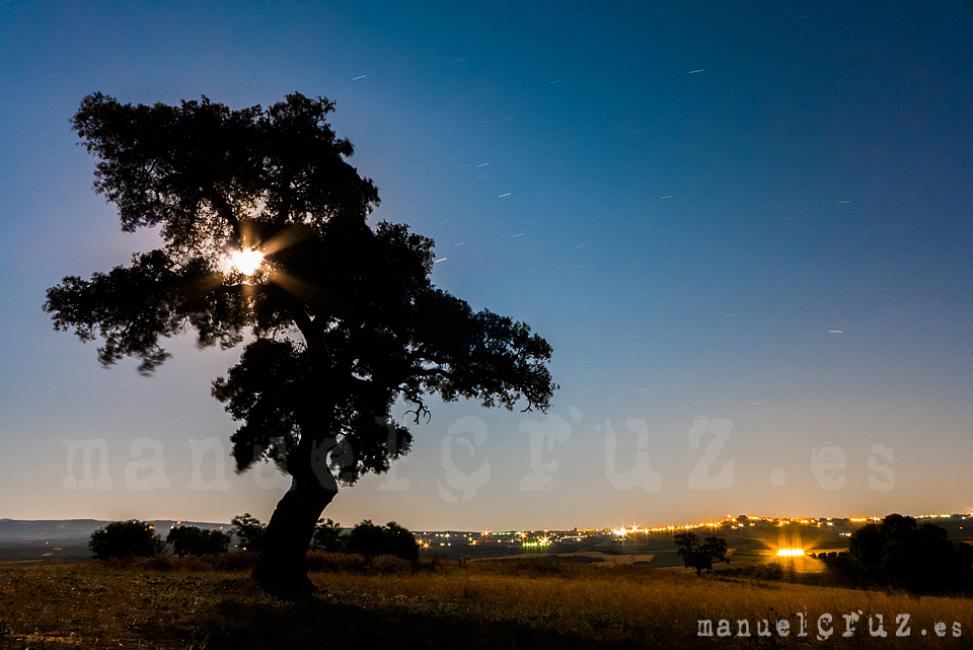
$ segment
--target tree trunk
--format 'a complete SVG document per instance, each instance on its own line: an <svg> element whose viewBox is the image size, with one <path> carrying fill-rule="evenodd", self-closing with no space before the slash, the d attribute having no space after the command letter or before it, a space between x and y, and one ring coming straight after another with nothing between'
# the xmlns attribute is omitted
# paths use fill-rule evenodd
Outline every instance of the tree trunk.
<svg viewBox="0 0 973 650"><path fill-rule="evenodd" d="M318 518L337 492L336 485L325 485L313 474L301 473L293 478L291 487L279 502L268 524L260 557L252 575L266 591L290 597L303 597L312 594L313 586L307 574L306 556Z"/></svg>

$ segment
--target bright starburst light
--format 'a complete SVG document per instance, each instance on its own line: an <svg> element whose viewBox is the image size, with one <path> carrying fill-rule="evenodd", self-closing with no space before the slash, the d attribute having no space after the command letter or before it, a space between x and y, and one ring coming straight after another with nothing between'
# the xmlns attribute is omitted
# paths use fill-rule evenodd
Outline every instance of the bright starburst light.
<svg viewBox="0 0 973 650"><path fill-rule="evenodd" d="M230 252L227 258L227 267L231 270L237 271L247 276L251 276L256 273L262 264L264 259L264 255L261 251L251 248L242 249Z"/></svg>

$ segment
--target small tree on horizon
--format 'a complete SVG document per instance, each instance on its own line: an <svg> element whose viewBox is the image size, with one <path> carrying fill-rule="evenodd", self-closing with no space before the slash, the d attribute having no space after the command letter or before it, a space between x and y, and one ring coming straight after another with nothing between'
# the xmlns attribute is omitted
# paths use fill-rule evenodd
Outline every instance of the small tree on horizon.
<svg viewBox="0 0 973 650"><path fill-rule="evenodd" d="M388 553L415 563L419 561L419 545L413 533L409 530L393 521L389 521L385 527Z"/></svg>
<svg viewBox="0 0 973 650"><path fill-rule="evenodd" d="M276 104L235 110L207 99L170 104L125 104L98 92L84 98L72 124L88 150L98 157L94 188L117 206L123 232L155 227L161 247L133 255L131 263L85 279L72 275L48 290L45 305L57 330L72 330L83 341L102 340L98 358L106 366L128 356L139 360L139 372L150 373L169 357L163 340L194 329L198 346L243 347L239 363L213 382L212 393L240 425L231 438L238 472L266 459L291 476L292 484L270 518L254 577L268 590L298 595L311 591L305 560L317 520L342 485L351 485L368 472L380 473L411 448L412 432L391 413L395 403L407 404L414 424L430 414L425 401L432 394L445 401L474 398L484 406L547 408L556 386L547 367L552 347L525 324L471 305L432 284L434 241L410 231L407 225L366 221L379 201L377 187L347 162L353 151L350 141L337 137L327 120L335 105L329 100L292 93Z"/></svg>
<svg viewBox="0 0 973 650"><path fill-rule="evenodd" d="M312 543L313 548L324 551L335 552L342 550L344 543L342 537L342 527L331 519L328 518L319 520L315 528Z"/></svg>
<svg viewBox="0 0 973 650"><path fill-rule="evenodd" d="M95 558L100 559L119 558L137 556L150 556L160 554L164 549L165 544L160 537L156 534L154 524L133 519L132 520L112 522L92 533L89 543L89 547Z"/></svg>
<svg viewBox="0 0 973 650"><path fill-rule="evenodd" d="M266 526L248 512L241 515L234 516L231 520L232 531L239 541L237 545L240 550L249 551L260 551L263 547L264 540L266 532Z"/></svg>
<svg viewBox="0 0 973 650"><path fill-rule="evenodd" d="M186 555L213 555L227 552L231 539L229 535L218 530L205 530L195 526L176 526L171 528L166 538L166 543L172 546L174 554L181 556Z"/></svg>
<svg viewBox="0 0 973 650"><path fill-rule="evenodd" d="M714 537L708 537L701 543L696 535L691 532L686 532L675 535L675 543L678 548L678 554L682 557L685 567L695 569L697 576L701 576L703 570L712 570L714 560L727 563L731 562L727 556L728 547L725 539Z"/></svg>
<svg viewBox="0 0 973 650"><path fill-rule="evenodd" d="M361 554L367 563L377 555L393 555L410 561L414 563L419 560L419 547L414 535L410 531L394 522L389 522L384 526L374 524L371 520L366 519L355 526L350 532L346 541L345 547L348 552Z"/></svg>

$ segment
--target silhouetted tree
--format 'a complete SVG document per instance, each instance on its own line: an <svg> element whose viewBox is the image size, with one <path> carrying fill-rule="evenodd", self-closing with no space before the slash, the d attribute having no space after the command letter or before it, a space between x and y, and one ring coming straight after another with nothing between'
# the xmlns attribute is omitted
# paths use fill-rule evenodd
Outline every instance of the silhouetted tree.
<svg viewBox="0 0 973 650"><path fill-rule="evenodd" d="M368 561L372 556L382 554L386 544L385 533L382 526L374 524L371 520L366 519L353 527L349 534L346 544L346 548L349 552L362 554Z"/></svg>
<svg viewBox="0 0 973 650"><path fill-rule="evenodd" d="M353 528L348 537L346 544L346 548L349 552L362 554L367 562L376 555L393 555L414 562L418 561L419 553L418 543L412 533L394 522L390 522L384 526L377 525L368 520L364 520Z"/></svg>
<svg viewBox="0 0 973 650"><path fill-rule="evenodd" d="M387 471L390 462L408 451L412 437L408 427L394 421L390 409L399 399L410 405L414 423L428 414L425 397L432 393L447 401L472 397L486 406L512 407L523 398L527 408L546 409L555 386L547 368L552 348L524 324L469 305L432 284L433 242L402 225L382 222L371 228L365 220L379 201L376 187L347 162L353 146L336 135L327 121L333 102L293 93L272 106L234 110L205 98L176 105L130 105L99 93L84 97L73 124L88 150L99 157L94 187L118 207L123 231L156 226L163 247L133 256L132 263L84 280L72 275L48 291L45 306L58 330L72 329L83 342L101 337L100 361L107 366L128 355L140 360L139 371L149 373L168 357L161 340L193 328L200 346L234 347L251 335L238 364L213 383L213 394L242 426L230 437L238 471L266 458L291 475L292 485L272 515L255 576L268 589L297 593L311 590L304 560L318 517L343 483L352 484L365 473ZM224 260L232 250L249 258L232 269Z"/></svg>
<svg viewBox="0 0 973 650"><path fill-rule="evenodd" d="M170 529L165 542L171 545L175 554L180 556L187 555L207 555L224 553L228 551L231 539L229 535L217 530L206 530L193 526L176 526Z"/></svg>
<svg viewBox="0 0 973 650"><path fill-rule="evenodd" d="M336 522L328 518L319 520L316 526L312 540L312 545L315 549L332 552L343 550L342 527Z"/></svg>
<svg viewBox="0 0 973 650"><path fill-rule="evenodd" d="M236 516L231 519L232 530L239 540L238 547L242 550L258 551L263 548L266 531L266 526L248 512L244 514Z"/></svg>
<svg viewBox="0 0 973 650"><path fill-rule="evenodd" d="M89 543L89 548L96 558L103 559L136 556L149 556L161 553L164 548L164 543L159 536L155 534L154 524L133 520L112 522L92 533Z"/></svg>
<svg viewBox="0 0 973 650"><path fill-rule="evenodd" d="M708 537L701 543L696 535L692 531L675 535L675 542L678 549L678 554L683 558L685 568L695 568L697 576L701 576L702 570L712 570L714 560L729 563L730 561L727 555L727 544L724 539L716 537Z"/></svg>
<svg viewBox="0 0 973 650"><path fill-rule="evenodd" d="M388 553L415 563L419 558L419 545L412 532L392 521L387 523L385 527L388 549Z"/></svg>
<svg viewBox="0 0 973 650"><path fill-rule="evenodd" d="M949 541L947 530L930 523L919 525L914 518L892 513L881 522L864 525L850 536L849 553L825 558L831 568L857 581L900 588L916 593L967 592L973 590L973 548L966 543Z"/></svg>

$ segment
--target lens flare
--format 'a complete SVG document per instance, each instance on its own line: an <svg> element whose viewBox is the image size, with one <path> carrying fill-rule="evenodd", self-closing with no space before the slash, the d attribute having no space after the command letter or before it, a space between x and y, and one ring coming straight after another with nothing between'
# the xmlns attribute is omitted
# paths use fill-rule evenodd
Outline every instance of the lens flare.
<svg viewBox="0 0 973 650"><path fill-rule="evenodd" d="M264 257L263 253L257 249L249 248L242 249L230 252L227 258L227 264L228 270L233 270L248 276L254 275L263 263Z"/></svg>

